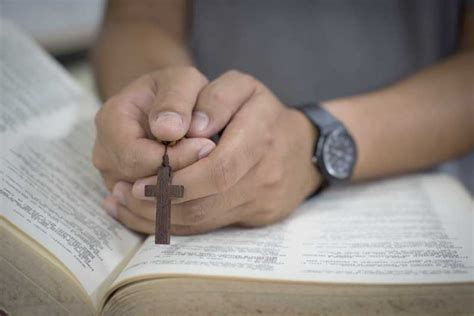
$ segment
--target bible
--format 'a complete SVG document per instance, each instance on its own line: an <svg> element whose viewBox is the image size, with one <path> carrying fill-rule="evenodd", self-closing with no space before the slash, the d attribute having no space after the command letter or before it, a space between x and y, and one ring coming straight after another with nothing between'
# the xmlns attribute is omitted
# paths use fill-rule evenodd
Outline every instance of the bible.
<svg viewBox="0 0 474 316"><path fill-rule="evenodd" d="M170 246L154 245L154 236L144 236L131 231L101 210L100 203L107 193L90 160L95 131L93 120L99 102L83 91L66 72L32 41L10 23L3 21L0 26L0 147L0 315L110 315L201 314L284 314L293 315L336 314L461 315L474 313L473 199L457 180L442 174L417 174L330 189L303 204L286 219L273 225L253 229L233 227L195 236L173 236Z"/></svg>

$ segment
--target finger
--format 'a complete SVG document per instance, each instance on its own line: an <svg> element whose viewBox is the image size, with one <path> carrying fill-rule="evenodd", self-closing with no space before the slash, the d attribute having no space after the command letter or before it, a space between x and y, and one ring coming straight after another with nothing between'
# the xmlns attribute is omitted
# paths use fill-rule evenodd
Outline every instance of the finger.
<svg viewBox="0 0 474 316"><path fill-rule="evenodd" d="M206 86L199 95L196 106L193 113L191 124L187 135L191 137L210 137L223 129L230 119L247 100L252 96L256 89L258 82L249 75L233 70L227 72Z"/></svg>
<svg viewBox="0 0 474 316"><path fill-rule="evenodd" d="M210 221L217 217L226 217L229 211L239 206L256 199L257 188L261 177L256 172L257 165L235 185L228 190L224 192L180 203L172 203L172 224L191 226L194 225L199 225L205 222Z"/></svg>
<svg viewBox="0 0 474 316"><path fill-rule="evenodd" d="M100 171L113 171L116 175L128 180L142 176L151 174L152 170L156 170L156 157L161 156L164 151L164 146L156 141L148 139L144 125L148 125L146 118L142 110L133 103L137 101L128 94L124 96L120 95L109 100L101 109L96 116L97 136L93 154L93 163ZM143 85L137 87L138 92L134 91L138 100L146 94L146 89Z"/></svg>
<svg viewBox="0 0 474 316"><path fill-rule="evenodd" d="M132 194L132 184L121 181L115 184L112 191L112 195L120 204L124 206L133 213L138 216L154 222L156 213L156 205L155 201L147 201L136 199Z"/></svg>
<svg viewBox="0 0 474 316"><path fill-rule="evenodd" d="M147 176L155 172L161 161L158 157L162 157L164 150L164 146L154 140L149 139L150 135L148 121L148 114L156 98L156 94L153 87L155 84L151 74L138 79L117 95L111 99L101 108L96 117L97 137L94 148L93 161L95 166L101 171L108 171L114 173L115 177L124 180L133 181L140 177ZM208 140L192 140L181 144L175 148L185 148L184 153L176 149L177 157L170 156L174 169L179 169L195 161L205 147L208 152L213 144ZM190 147L184 146L191 143Z"/></svg>
<svg viewBox="0 0 474 316"><path fill-rule="evenodd" d="M114 97L110 98L100 109L97 114L95 122L97 127L98 138L103 140L103 145L114 144L118 141L118 145L122 144L122 140L145 138L149 138L152 136L149 129L148 118L148 114L156 98L155 84L155 79L150 75L145 75L134 81Z"/></svg>
<svg viewBox="0 0 474 316"><path fill-rule="evenodd" d="M171 206L171 223L175 225L196 225L211 220L215 217L220 216L225 216L226 211L238 205L238 201L234 198L235 194L230 197L224 194L220 194L179 204L175 204ZM147 219L151 221L155 221L156 215L156 205L155 198L151 201L147 201L136 199L132 194L132 185L122 181L115 184L111 195L121 204L137 216Z"/></svg>
<svg viewBox="0 0 474 316"><path fill-rule="evenodd" d="M156 143L156 141L148 139L138 139L126 144L115 153L106 154L102 149L94 149L94 163L99 170L109 172L116 174L116 178L132 182L141 177L156 173L158 167L161 165L165 147L161 144ZM202 138L192 138L180 140L176 145L168 147L168 153L170 164L173 170L179 170L207 156L215 147L215 143L208 139ZM110 156L115 160L115 165L110 164Z"/></svg>
<svg viewBox="0 0 474 316"><path fill-rule="evenodd" d="M191 67L179 67L160 71L158 75L152 75L156 92L156 97L151 107L148 112L149 124L151 132L156 138L162 141L175 141L181 139L188 131L191 120L192 111L196 103L197 97L208 81L199 71Z"/></svg>
<svg viewBox="0 0 474 316"><path fill-rule="evenodd" d="M114 98L106 103L97 114L95 121L97 129L97 138L94 146L93 161L95 166L100 170L108 170L119 169L126 166L130 147L134 145L133 152L142 152L147 154L143 156L143 164L146 166L150 164L146 159L163 150L163 145L149 139L147 139L147 135L141 121L146 119L143 114L137 107L131 106L124 100L118 98Z"/></svg>
<svg viewBox="0 0 474 316"><path fill-rule="evenodd" d="M109 214L121 221L125 225L130 228L137 231L152 234L154 233L155 211L156 213L155 202L137 200L131 194L131 185L124 182L118 182L113 189L113 195L104 201L104 206ZM206 216L205 220L191 223L187 221L177 220L177 216L181 216L180 211L176 212L177 205L172 205L171 214L171 233L183 235L200 233L223 227L238 222L240 213L236 211L240 209L235 207L235 211L228 211L223 214L214 214L220 216Z"/></svg>
<svg viewBox="0 0 474 316"><path fill-rule="evenodd" d="M149 234L153 234L155 228L154 222L143 218L136 215L116 201L114 197L110 196L103 201L103 206L110 215L118 220L126 226L135 231Z"/></svg>

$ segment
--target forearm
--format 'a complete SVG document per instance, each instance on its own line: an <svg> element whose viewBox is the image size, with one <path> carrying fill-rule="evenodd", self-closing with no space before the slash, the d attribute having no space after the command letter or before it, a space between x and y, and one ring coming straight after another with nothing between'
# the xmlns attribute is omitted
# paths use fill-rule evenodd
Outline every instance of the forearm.
<svg viewBox="0 0 474 316"><path fill-rule="evenodd" d="M367 94L325 102L324 106L337 117L342 120L351 132L357 143L359 156L354 175L355 180L374 178L430 167L440 162L466 153L474 148L474 51L456 55L440 63L426 69L409 78L382 90Z"/></svg>
<svg viewBox="0 0 474 316"><path fill-rule="evenodd" d="M105 98L114 94L134 79L148 72L168 66L191 65L192 61L186 49L185 44L186 5L185 1L160 2L143 0L139 1L124 1L116 0L109 3L100 35L93 50L93 61L95 73L100 94Z"/></svg>

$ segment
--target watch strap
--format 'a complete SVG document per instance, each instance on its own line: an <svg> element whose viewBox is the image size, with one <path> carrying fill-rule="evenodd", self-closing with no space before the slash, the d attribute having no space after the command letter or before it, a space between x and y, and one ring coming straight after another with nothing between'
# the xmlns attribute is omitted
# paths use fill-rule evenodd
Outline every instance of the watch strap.
<svg viewBox="0 0 474 316"><path fill-rule="evenodd" d="M318 131L320 135L324 134L328 131L332 129L332 127L338 124L338 121L330 114L317 102L307 103L297 105L297 109L299 110L307 116ZM306 198L310 199L319 194L323 191L329 187L329 181L321 173L322 177L321 182L317 189ZM319 139L315 146L313 152L316 153L318 145ZM313 156L313 160L317 157ZM319 166L315 166L319 169Z"/></svg>
<svg viewBox="0 0 474 316"><path fill-rule="evenodd" d="M306 103L298 106L297 108L304 112L314 124L318 130L320 134L324 134L328 131L332 130L336 126L342 124L333 116L318 103Z"/></svg>

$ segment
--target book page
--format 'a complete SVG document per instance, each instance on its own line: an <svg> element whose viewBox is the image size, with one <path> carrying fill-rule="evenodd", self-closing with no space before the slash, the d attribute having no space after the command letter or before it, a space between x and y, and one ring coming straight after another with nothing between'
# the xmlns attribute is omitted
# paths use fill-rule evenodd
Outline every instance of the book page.
<svg viewBox="0 0 474 316"><path fill-rule="evenodd" d="M57 64L25 36L4 21L0 26L0 79L0 138L1 142L0 171L0 216L20 229L48 250L67 266L88 293L96 301L99 288L107 278L141 242L141 238L129 231L105 213L99 205L106 193L98 173L92 166L91 155L95 130L93 118L97 108L96 101L86 95Z"/></svg>
<svg viewBox="0 0 474 316"><path fill-rule="evenodd" d="M473 241L473 217L472 200L459 183L449 177L440 175L424 175L407 177L329 190L304 204L287 219L274 225L257 229L230 228L198 236L173 236L170 246L154 245L152 236L147 240L116 281L114 288L128 281L144 278L188 275L337 283L395 284L459 282L474 282Z"/></svg>

